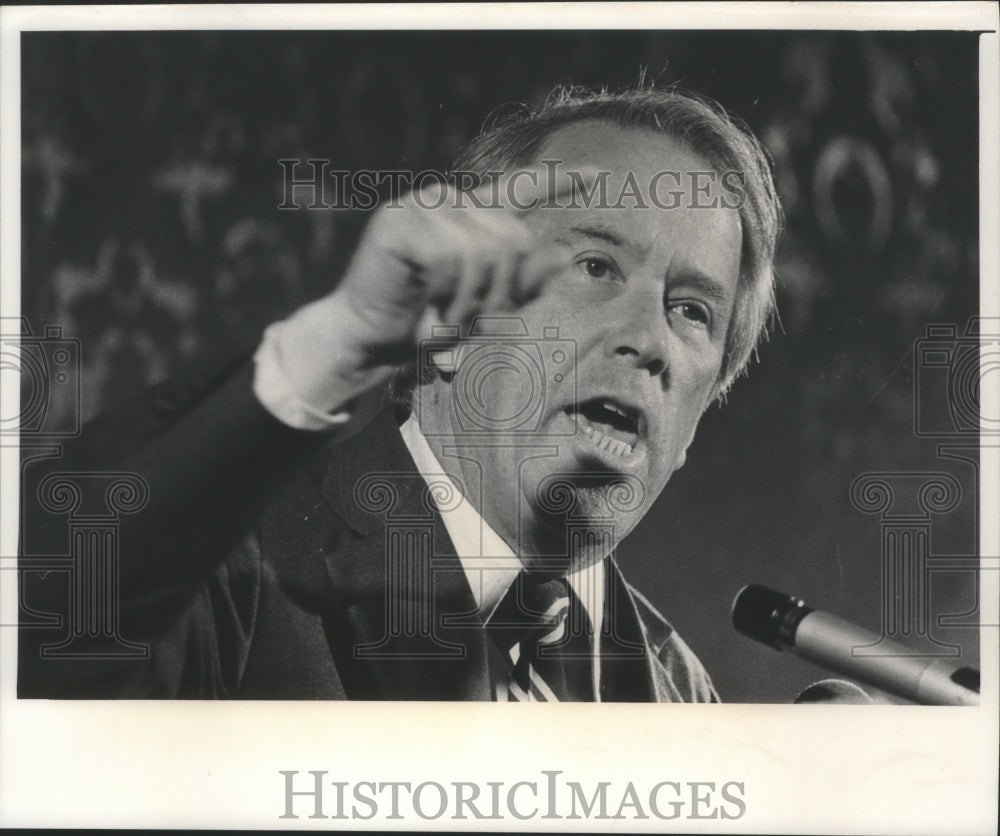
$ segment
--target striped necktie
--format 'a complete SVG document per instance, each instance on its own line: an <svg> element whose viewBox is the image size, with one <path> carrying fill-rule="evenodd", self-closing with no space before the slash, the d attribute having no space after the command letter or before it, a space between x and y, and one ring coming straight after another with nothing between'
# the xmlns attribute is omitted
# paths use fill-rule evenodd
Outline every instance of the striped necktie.
<svg viewBox="0 0 1000 836"><path fill-rule="evenodd" d="M498 698L513 701L593 701L591 628L583 606L563 578L538 578L521 571L486 627L503 659L506 681L498 683Z"/></svg>

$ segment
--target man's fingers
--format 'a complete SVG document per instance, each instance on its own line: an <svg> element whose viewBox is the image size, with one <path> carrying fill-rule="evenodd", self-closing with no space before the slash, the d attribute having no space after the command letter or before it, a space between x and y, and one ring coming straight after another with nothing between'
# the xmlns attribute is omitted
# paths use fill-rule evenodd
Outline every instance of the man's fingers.
<svg viewBox="0 0 1000 836"><path fill-rule="evenodd" d="M376 240L385 255L390 255L409 278L394 280L399 294L392 303L401 311L410 309L412 319L404 314L397 320L416 342L425 337L430 324L444 323L466 329L479 314L513 312L539 295L550 278L570 266L565 248L554 246L540 248L522 213L484 209L460 209L437 211L408 207L395 216L385 210ZM517 180L506 182L514 199L527 209L529 199L535 199L536 207L545 208L547 197L568 198L578 186L594 183L595 172L583 171L560 173L543 167L534 169L536 176L524 195L516 195ZM456 195L446 193L441 185L434 182L420 191L420 200L426 207L443 197L450 202ZM384 279L385 267L371 266ZM409 329L401 320L409 320Z"/></svg>
<svg viewBox="0 0 1000 836"><path fill-rule="evenodd" d="M465 335L474 319L481 314L514 313L541 294L549 280L571 268L570 260L564 248L555 245L527 252L511 249L489 256L472 249L440 256L421 269L421 280L425 285L425 306L414 334L416 342L431 336L431 327L444 324L456 327L455 339Z"/></svg>
<svg viewBox="0 0 1000 836"><path fill-rule="evenodd" d="M527 256L525 251L505 250L498 255L494 263L489 291L483 304L483 311L490 313L499 313L512 310L515 306L513 298L513 291L518 274Z"/></svg>
<svg viewBox="0 0 1000 836"><path fill-rule="evenodd" d="M466 323L481 310L484 298L488 295L493 273L492 259L472 248L465 250L460 260L460 271L454 295L446 311L446 320L453 323Z"/></svg>
<svg viewBox="0 0 1000 836"><path fill-rule="evenodd" d="M447 207L449 203L449 196L445 193L451 190L447 183L436 179L410 192L407 199L419 208L432 211Z"/></svg>
<svg viewBox="0 0 1000 836"><path fill-rule="evenodd" d="M517 307L539 296L549 281L559 274L569 269L571 264L570 258L565 248L555 245L534 249L523 260L516 274L511 291L511 299Z"/></svg>
<svg viewBox="0 0 1000 836"><path fill-rule="evenodd" d="M411 262L411 283L414 289L407 297L412 298L414 308L433 306L442 314L451 302L460 273L460 252L439 252L431 256L422 254L419 259Z"/></svg>
<svg viewBox="0 0 1000 836"><path fill-rule="evenodd" d="M436 305L446 321L453 323L465 322L479 311L491 311L513 310L529 302L542 293L548 281L571 267L570 259L565 249L557 244L525 252L513 248L488 256L471 249L457 253L440 256L421 269L421 279L426 283L427 303Z"/></svg>

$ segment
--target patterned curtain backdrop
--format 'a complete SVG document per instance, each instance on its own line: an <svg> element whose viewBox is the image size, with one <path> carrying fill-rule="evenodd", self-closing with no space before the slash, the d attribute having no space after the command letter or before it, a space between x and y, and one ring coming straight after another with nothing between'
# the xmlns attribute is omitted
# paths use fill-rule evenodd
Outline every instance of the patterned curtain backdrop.
<svg viewBox="0 0 1000 836"><path fill-rule="evenodd" d="M725 625L731 595L746 581L781 582L871 624L880 593L877 525L850 506L849 485L860 472L879 469L940 469L933 443L914 435L913 346L929 322L965 324L978 308L977 36L963 33L491 32L406 33L384 32L121 32L117 33L24 33L22 40L22 306L36 336L52 325L81 343L82 409L85 419L202 357L252 343L266 324L334 286L367 215L337 210L278 210L285 188L279 159L328 159L336 169L437 169L504 102L538 102L556 83L625 87L644 74L661 85L677 83L713 97L744 118L769 147L787 217L779 262L781 319L748 380L737 383L724 410L710 409L684 469L623 551L622 561L697 647L729 698L787 697L788 682L771 683L732 656L736 641ZM975 549L974 508L967 501L936 528L947 550ZM77 407L54 389L49 407L56 417ZM948 393L925 407L946 414ZM953 594L960 608L972 594L964 587ZM972 496L974 473L959 472ZM968 630L955 639L975 647Z"/></svg>

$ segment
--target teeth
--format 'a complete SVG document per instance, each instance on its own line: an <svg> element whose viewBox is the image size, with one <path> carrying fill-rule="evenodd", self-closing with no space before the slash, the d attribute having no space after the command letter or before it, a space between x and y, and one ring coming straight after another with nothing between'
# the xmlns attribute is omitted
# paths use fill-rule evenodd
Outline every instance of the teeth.
<svg viewBox="0 0 1000 836"><path fill-rule="evenodd" d="M631 451L631 447L623 441L615 439L613 443L611 450L615 455L622 456Z"/></svg>
<svg viewBox="0 0 1000 836"><path fill-rule="evenodd" d="M626 412L616 404L609 400L605 400L603 403L603 407L607 410L616 413L623 417L628 418L628 416Z"/></svg>
<svg viewBox="0 0 1000 836"><path fill-rule="evenodd" d="M632 452L634 448L626 442L615 438L602 432L586 422L577 420L577 425L591 440L595 447L599 449L620 457Z"/></svg>

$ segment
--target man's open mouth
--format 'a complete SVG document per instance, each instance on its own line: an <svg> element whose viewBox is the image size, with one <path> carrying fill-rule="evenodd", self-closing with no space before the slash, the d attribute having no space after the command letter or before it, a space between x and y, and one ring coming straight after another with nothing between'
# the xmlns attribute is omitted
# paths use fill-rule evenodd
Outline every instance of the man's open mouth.
<svg viewBox="0 0 1000 836"><path fill-rule="evenodd" d="M639 410L608 397L596 397L581 402L567 409L567 414L576 421L580 429L598 449L619 456L623 456L633 451L642 431L642 417Z"/></svg>

